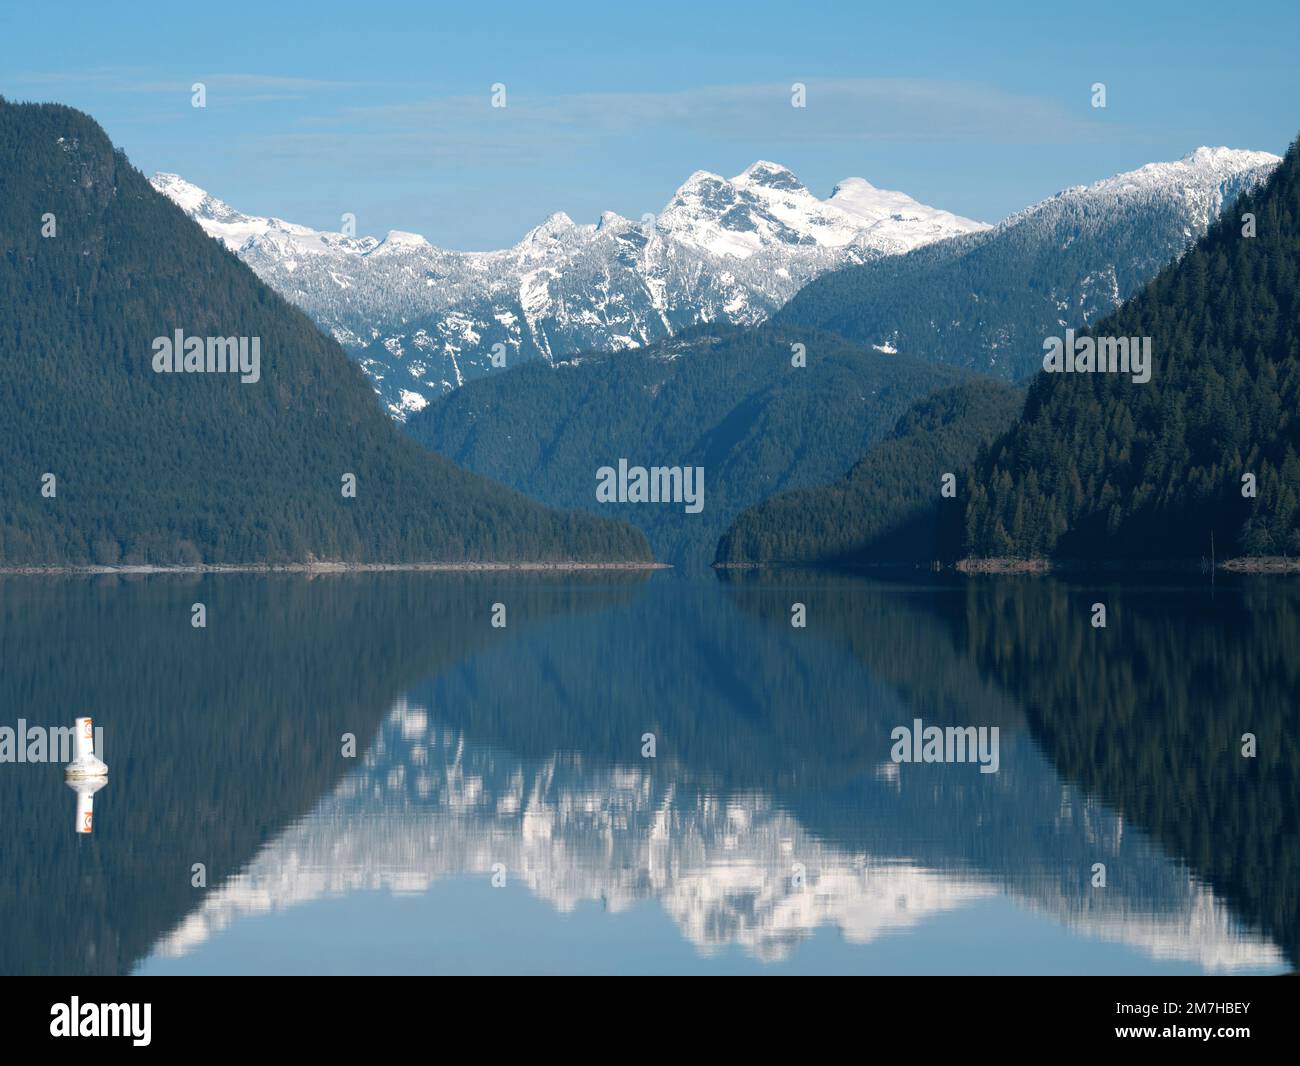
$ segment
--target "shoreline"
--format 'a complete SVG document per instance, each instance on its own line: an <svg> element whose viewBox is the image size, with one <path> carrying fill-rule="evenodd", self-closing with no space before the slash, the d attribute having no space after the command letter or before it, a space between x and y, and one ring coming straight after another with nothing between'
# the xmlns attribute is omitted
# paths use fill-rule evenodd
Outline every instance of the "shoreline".
<svg viewBox="0 0 1300 1066"><path fill-rule="evenodd" d="M997 574L1046 574L1054 569L1053 564L1048 559L978 558L964 558L953 564L955 570L968 574L990 573Z"/></svg>
<svg viewBox="0 0 1300 1066"><path fill-rule="evenodd" d="M1057 573L1067 574L1080 573L1211 573L1209 559L1176 561L1138 560L1127 562L1090 562L1075 560L992 558L983 559L967 558L953 563L954 569L964 573L1029 573L1034 574ZM1216 564L1212 571L1251 574L1281 574L1300 573L1300 558L1272 556L1230 558Z"/></svg>
<svg viewBox="0 0 1300 1066"><path fill-rule="evenodd" d="M1229 559L1217 565L1217 569L1229 572L1252 573L1300 573L1300 558L1270 556L1253 558L1247 557Z"/></svg>
<svg viewBox="0 0 1300 1066"><path fill-rule="evenodd" d="M794 569L860 572L878 570L920 570L930 572L954 571L965 574L1027 574L1031 575L1093 573L1209 573L1209 560L1196 561L1192 560L1175 561L1137 560L1128 563L1088 562L1067 560L996 558L964 558L942 566L912 562L862 562L839 564L778 561L713 563L712 568L717 571ZM1216 572L1252 574L1300 574L1300 557L1261 556L1257 557L1234 557L1218 563L1214 568Z"/></svg>
<svg viewBox="0 0 1300 1066"><path fill-rule="evenodd" d="M296 573L313 574L401 572L493 572L525 571L529 572L604 571L634 571L672 569L671 564L649 561L645 562L607 562L593 563L571 562L462 563L440 562L406 563L357 563L323 562L260 564L131 564L105 565L93 564L38 566L0 566L0 575L134 575L256 573Z"/></svg>

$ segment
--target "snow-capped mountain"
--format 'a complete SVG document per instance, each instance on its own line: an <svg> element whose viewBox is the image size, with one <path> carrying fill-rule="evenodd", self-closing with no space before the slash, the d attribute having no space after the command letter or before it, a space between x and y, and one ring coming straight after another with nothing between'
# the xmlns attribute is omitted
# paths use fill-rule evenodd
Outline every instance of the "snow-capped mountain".
<svg viewBox="0 0 1300 1066"><path fill-rule="evenodd" d="M595 224L580 224L557 212L508 250L476 253L442 250L416 234L391 230L383 240L318 231L276 219L245 215L174 174L156 174L152 184L233 251L283 296L300 306L359 360L390 413L399 420L494 365L539 357L555 363L583 350L614 351L647 345L692 324L717 321L748 326L762 321L812 278L828 270L899 254L945 238L988 229L986 225L920 204L904 194L878 189L859 177L846 179L821 201L785 167L761 160L730 180L702 170L690 176L660 213L634 221L606 211Z"/></svg>
<svg viewBox="0 0 1300 1066"><path fill-rule="evenodd" d="M1050 212L1064 204L1086 202L1098 206L1148 198L1172 199L1183 207L1188 216L1187 237L1194 239L1200 236L1228 203L1244 190L1264 180L1281 161L1280 157L1268 152L1201 146L1177 161L1149 163L1137 169L1084 185L1070 188L1003 221L997 228L1004 229L1039 213Z"/></svg>
<svg viewBox="0 0 1300 1066"><path fill-rule="evenodd" d="M785 325L826 329L885 353L903 353L1017 379L1040 369L1043 338L1067 327L1084 327L1106 316L1199 238L1240 193L1264 181L1281 160L1268 152L1201 147L1178 161L1154 163L1086 185L1072 187L1011 216L989 230L930 245L886 264L870 263L819 277L803 288L775 317Z"/></svg>

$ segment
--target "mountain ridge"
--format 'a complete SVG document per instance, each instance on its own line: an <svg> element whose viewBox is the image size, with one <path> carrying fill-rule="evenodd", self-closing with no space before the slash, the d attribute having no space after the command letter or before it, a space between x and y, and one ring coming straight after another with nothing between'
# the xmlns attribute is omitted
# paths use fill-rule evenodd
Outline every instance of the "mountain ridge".
<svg viewBox="0 0 1300 1066"><path fill-rule="evenodd" d="M678 187L662 211L636 222L608 210L594 223L576 223L563 211L553 213L508 249L464 253L437 247L420 235L392 229L381 239L315 230L279 219L246 215L175 174L157 173L151 183L356 356L389 413L400 421L471 379L522 359L539 358L554 363L583 351L617 351L646 346L700 322L752 325L764 320L810 278L845 264L872 260L987 227L853 177L843 180L827 200L818 199L786 167L761 159L732 179L699 169Z"/></svg>
<svg viewBox="0 0 1300 1066"><path fill-rule="evenodd" d="M1062 328L1089 325L1120 306L1205 231L1220 211L1243 191L1258 186L1281 160L1275 155L1247 150L1201 147L1174 162L1154 163L1086 185L1073 186L1008 217L991 230L934 243L889 260L846 267L811 280L773 317L785 327L827 329L859 344L963 366L1016 382L1038 371L1041 340Z"/></svg>

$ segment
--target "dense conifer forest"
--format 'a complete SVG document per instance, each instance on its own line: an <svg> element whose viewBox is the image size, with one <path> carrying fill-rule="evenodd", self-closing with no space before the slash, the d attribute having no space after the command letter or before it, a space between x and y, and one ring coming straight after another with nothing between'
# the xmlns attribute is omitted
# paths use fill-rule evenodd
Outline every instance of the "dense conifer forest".
<svg viewBox="0 0 1300 1066"><path fill-rule="evenodd" d="M1295 145L1265 185L1240 197L1202 238L1121 307L1080 336L1150 338L1154 365L1145 383L1124 372L1037 373L1018 421L1010 394L970 386L925 400L841 482L776 497L744 513L718 543L717 563L860 563L982 557L1116 563L1149 562L1181 563L1230 557L1300 555L1300 427L1296 413L1300 390L1300 163ZM939 468L957 473L957 496L949 501L939 496ZM872 302L859 293L841 306L843 323ZM1041 368L1043 339L1063 331L1048 329L1031 346Z"/></svg>
<svg viewBox="0 0 1300 1066"><path fill-rule="evenodd" d="M1023 402L1023 392L994 381L977 381L942 390L916 404L900 419L891 436L869 451L845 478L827 485L781 494L743 512L720 540L715 561L720 564L796 563L826 565L924 563L952 555L952 532L960 529L961 488L969 482L969 467L981 447L1005 431L1014 421ZM942 496L942 478L954 474L951 496Z"/></svg>
<svg viewBox="0 0 1300 1066"><path fill-rule="evenodd" d="M821 484L843 475L866 450L886 435L911 403L935 390L971 378L967 371L873 351L817 331L706 326L639 351L581 357L561 366L529 363L472 381L411 419L406 428L417 440L477 473L496 478L551 505L611 513L646 530L657 558L708 566L721 533L741 510L786 489ZM690 515L679 505L640 503L600 504L596 498L596 469L621 459L641 465L703 467L704 511Z"/></svg>
<svg viewBox="0 0 1300 1066"><path fill-rule="evenodd" d="M1300 420L1300 303L1300 150L1295 143L1265 186L1241 197L1194 247L1090 333L1096 337L1150 337L1154 364L1147 384L1115 373L1040 373L1031 387L1021 421L990 453L973 481L965 519L966 553L977 556L1101 561L1194 559L1234 555L1271 556L1300 554Z"/></svg>
<svg viewBox="0 0 1300 1066"><path fill-rule="evenodd" d="M600 517L558 514L422 450L390 425L358 368L300 312L280 298L151 186L89 117L68 107L9 103L0 98L0 407L0 565L155 563L274 563L321 559L355 561L536 561L645 559L649 550L641 533ZM260 381L245 383L232 373L155 373L153 340L177 330L189 337L245 337L260 339ZM343 476L356 475L356 497L343 495Z"/></svg>

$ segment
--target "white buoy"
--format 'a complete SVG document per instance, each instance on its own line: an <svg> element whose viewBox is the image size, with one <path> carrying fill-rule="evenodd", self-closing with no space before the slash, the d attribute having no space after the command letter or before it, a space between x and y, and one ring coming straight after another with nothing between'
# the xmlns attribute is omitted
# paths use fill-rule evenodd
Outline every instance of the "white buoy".
<svg viewBox="0 0 1300 1066"><path fill-rule="evenodd" d="M77 794L75 825L75 832L79 834L92 834L93 818L93 795L108 784L106 776L95 778L82 778L68 779L64 782Z"/></svg>
<svg viewBox="0 0 1300 1066"><path fill-rule="evenodd" d="M93 723L90 717L75 718L74 737L74 760L65 768L65 778L70 779L105 778L108 772L106 764L95 755Z"/></svg>

